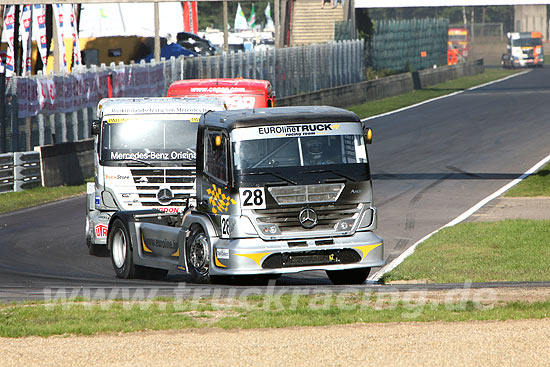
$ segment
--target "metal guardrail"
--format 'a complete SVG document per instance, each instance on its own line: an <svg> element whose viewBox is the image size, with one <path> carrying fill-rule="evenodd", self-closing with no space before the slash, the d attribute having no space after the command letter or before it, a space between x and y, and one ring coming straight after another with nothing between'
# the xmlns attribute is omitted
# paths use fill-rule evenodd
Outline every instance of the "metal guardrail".
<svg viewBox="0 0 550 367"><path fill-rule="evenodd" d="M0 154L0 193L15 191L22 191L29 188L36 187L41 185L41 175L40 154L37 152L31 151L33 152L21 152Z"/></svg>

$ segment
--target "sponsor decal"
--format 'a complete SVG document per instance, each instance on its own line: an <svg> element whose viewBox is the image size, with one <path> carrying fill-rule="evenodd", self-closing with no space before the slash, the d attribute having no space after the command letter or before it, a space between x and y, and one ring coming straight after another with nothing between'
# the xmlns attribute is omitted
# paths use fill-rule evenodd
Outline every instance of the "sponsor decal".
<svg viewBox="0 0 550 367"><path fill-rule="evenodd" d="M135 159L144 160L196 160L196 152L190 151L155 152L144 152L126 153L115 151L110 151L110 160L125 160L129 159L131 160Z"/></svg>
<svg viewBox="0 0 550 367"><path fill-rule="evenodd" d="M178 247L177 241L170 240L166 239L153 238L149 238L145 237L142 233L142 239L146 247L147 248L151 248L172 249L177 249Z"/></svg>
<svg viewBox="0 0 550 367"><path fill-rule="evenodd" d="M95 205L98 206L100 205L100 198L101 197L97 196L95 198Z"/></svg>
<svg viewBox="0 0 550 367"><path fill-rule="evenodd" d="M99 224L95 226L95 231L96 237L100 238L104 238L107 236L108 228L105 224Z"/></svg>
<svg viewBox="0 0 550 367"><path fill-rule="evenodd" d="M317 133L330 131L337 130L340 126L339 124L323 123L318 124L291 125L275 126L267 126L258 128L258 133L261 135L276 135L293 136L314 135Z"/></svg>
<svg viewBox="0 0 550 367"><path fill-rule="evenodd" d="M229 260L230 256L230 251L229 249L221 248L217 248L216 251L217 258L220 259Z"/></svg>
<svg viewBox="0 0 550 367"><path fill-rule="evenodd" d="M224 212L227 212L230 205L235 205L236 201L228 196L222 193L221 189L217 187L214 183L212 186L213 187L206 190L209 195L209 203L211 204L213 213L216 214Z"/></svg>
<svg viewBox="0 0 550 367"><path fill-rule="evenodd" d="M189 92L198 93L218 93L223 94L239 92L242 93L246 92L246 88L242 87L191 87Z"/></svg>
<svg viewBox="0 0 550 367"><path fill-rule="evenodd" d="M160 212L169 213L177 213L181 212L181 208L175 207L155 207L151 209L162 211Z"/></svg>
<svg viewBox="0 0 550 367"><path fill-rule="evenodd" d="M130 178L130 176L120 175L105 175L105 178L109 180L125 180Z"/></svg>

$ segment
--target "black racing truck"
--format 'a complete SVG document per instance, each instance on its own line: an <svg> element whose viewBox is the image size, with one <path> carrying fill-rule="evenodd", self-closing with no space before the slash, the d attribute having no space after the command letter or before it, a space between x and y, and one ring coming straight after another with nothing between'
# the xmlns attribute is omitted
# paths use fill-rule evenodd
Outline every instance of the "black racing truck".
<svg viewBox="0 0 550 367"><path fill-rule="evenodd" d="M366 280L372 267L383 266L383 240L373 232L377 224L366 144L371 143L372 131L364 127L356 114L339 108L308 106L207 112L200 119L197 133L196 178L196 207L189 205L181 213L163 213L159 211L121 211L114 213L109 222L107 242L116 274L121 278L151 276L162 279L169 270L179 270L190 274L195 282L209 282L218 277L248 275L269 276L313 270L324 270L334 284L360 284Z"/></svg>

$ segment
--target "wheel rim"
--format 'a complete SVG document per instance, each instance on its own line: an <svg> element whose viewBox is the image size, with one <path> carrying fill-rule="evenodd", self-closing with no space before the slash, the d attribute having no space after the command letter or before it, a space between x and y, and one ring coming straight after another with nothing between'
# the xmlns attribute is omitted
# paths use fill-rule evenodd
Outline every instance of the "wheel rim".
<svg viewBox="0 0 550 367"><path fill-rule="evenodd" d="M193 267L198 274L204 275L208 273L209 265L209 249L208 242L205 235L203 233L199 233L193 240L191 244L189 254L190 258L190 262Z"/></svg>
<svg viewBox="0 0 550 367"><path fill-rule="evenodd" d="M126 240L124 232L118 227L112 237L112 242L111 247L112 257L114 264L117 268L122 268L125 262L126 254Z"/></svg>

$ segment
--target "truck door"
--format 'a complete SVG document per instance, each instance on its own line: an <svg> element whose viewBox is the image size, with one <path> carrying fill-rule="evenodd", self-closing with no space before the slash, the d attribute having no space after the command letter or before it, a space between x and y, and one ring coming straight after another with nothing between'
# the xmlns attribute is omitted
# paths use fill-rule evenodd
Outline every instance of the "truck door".
<svg viewBox="0 0 550 367"><path fill-rule="evenodd" d="M208 207L207 212L211 213L216 216L215 223L219 226L221 219L220 215L227 214L231 201L229 197L229 190L227 190L229 180L228 137L223 131L219 130L206 129L204 135L204 177L202 181L201 200Z"/></svg>

